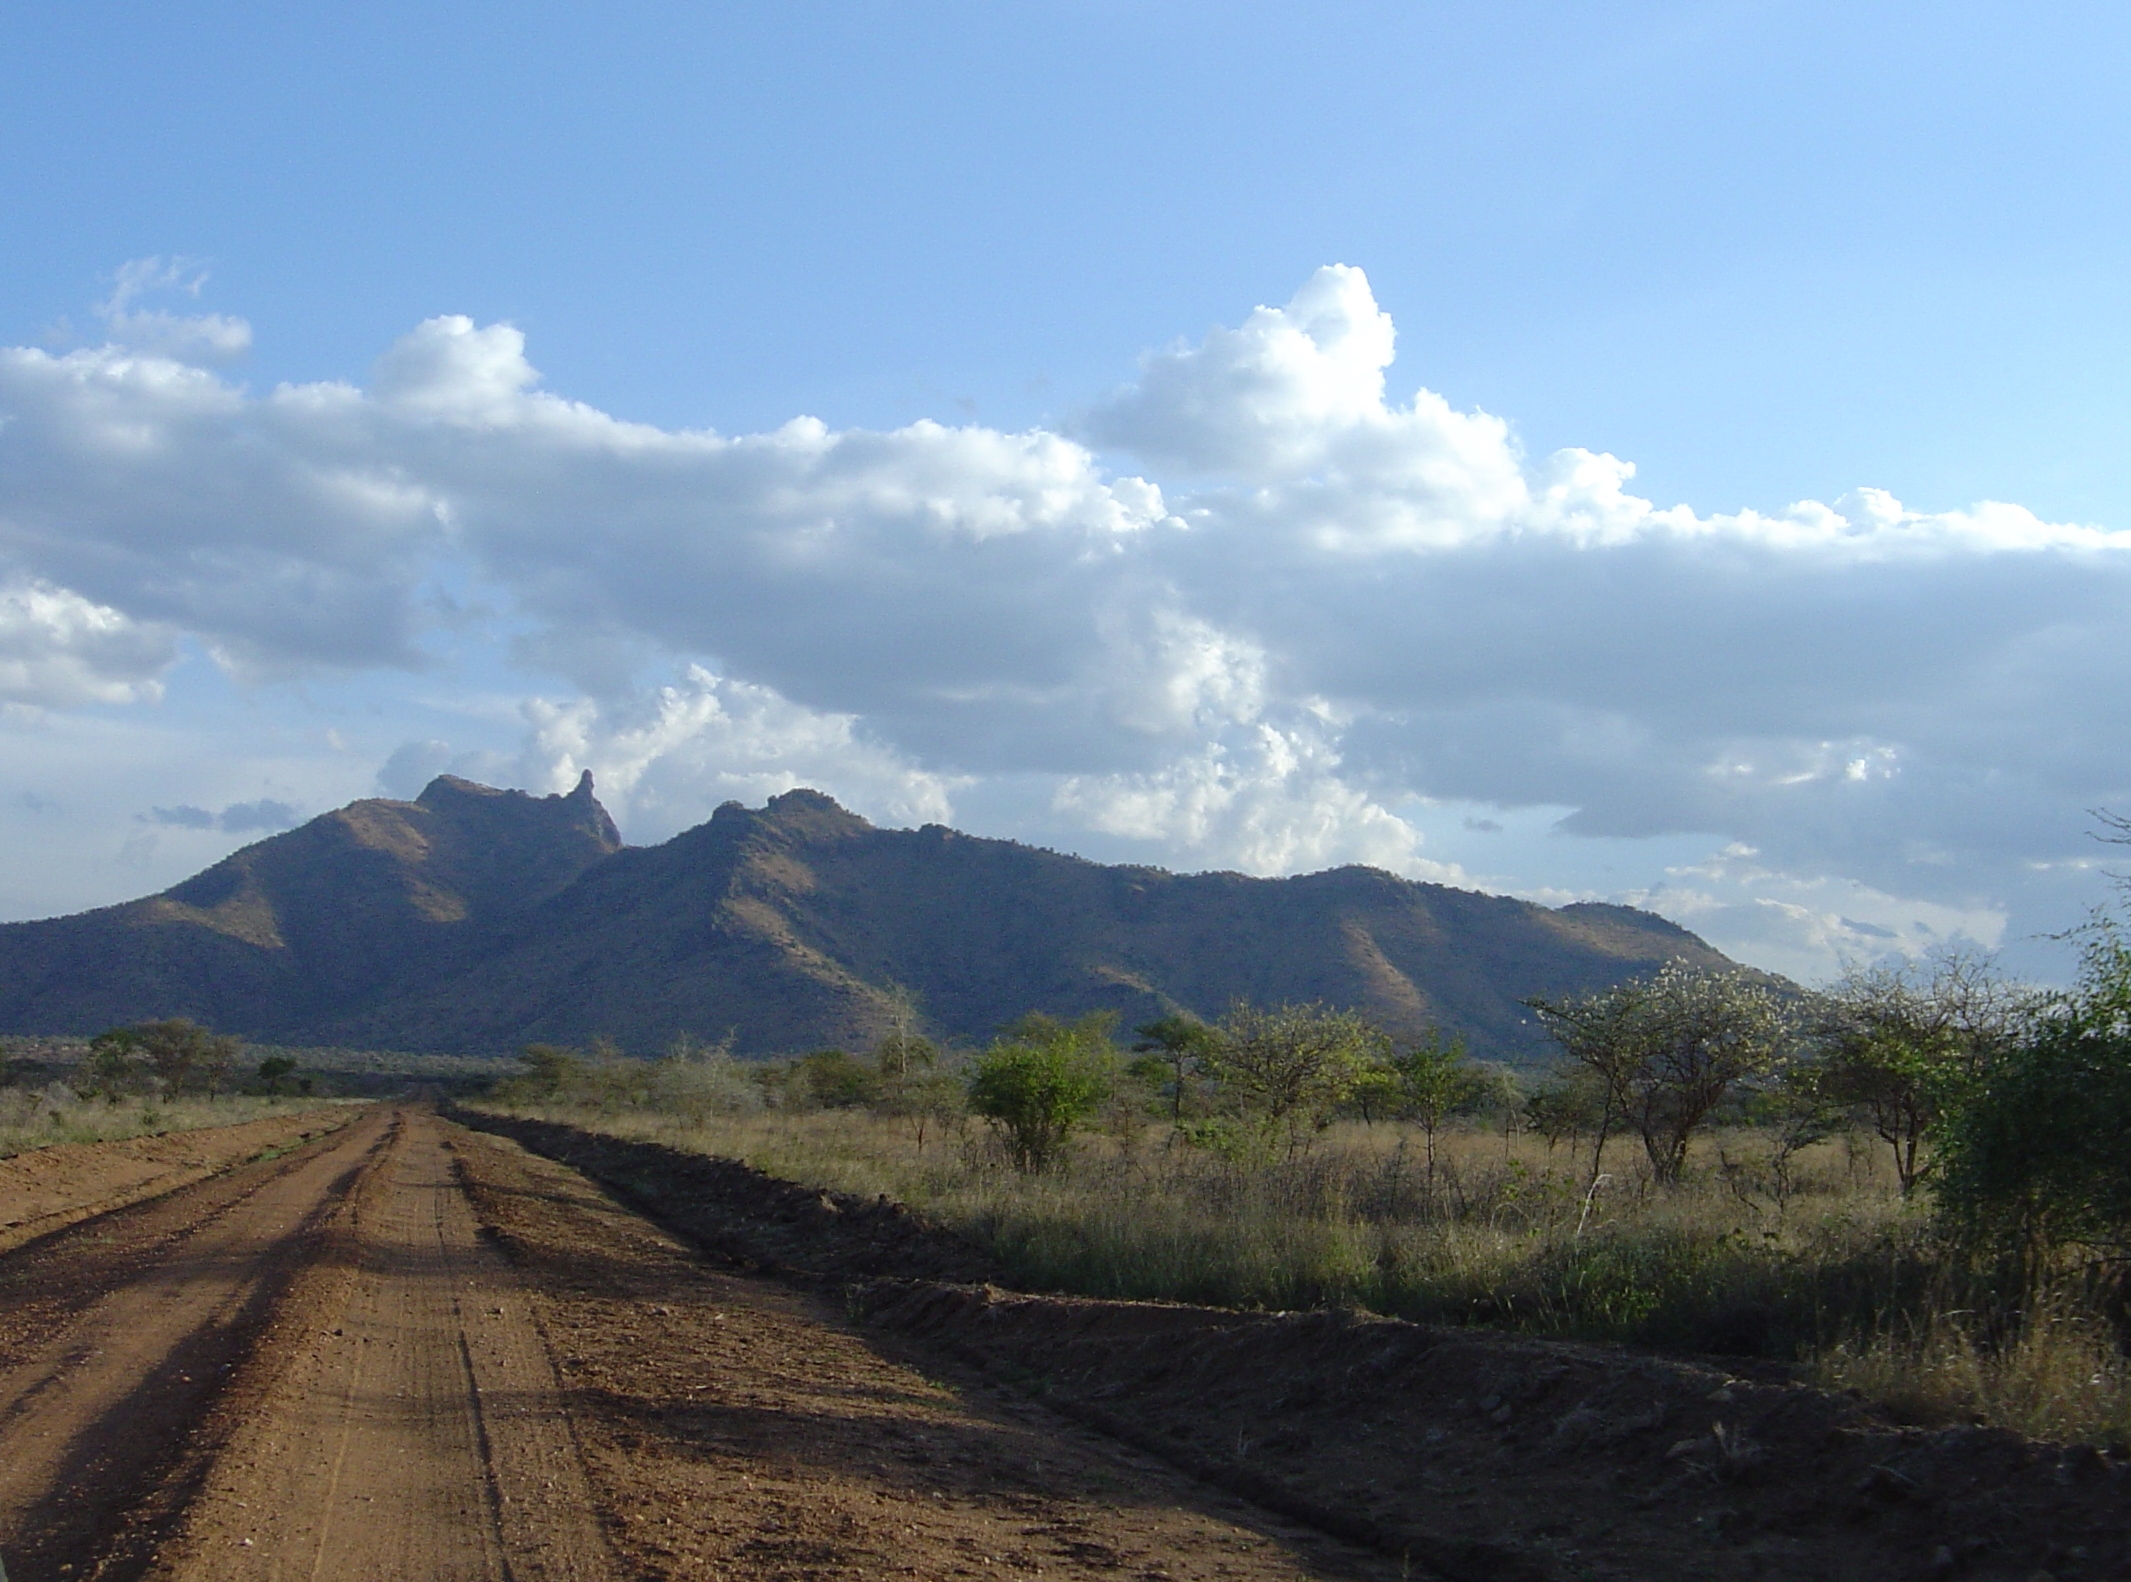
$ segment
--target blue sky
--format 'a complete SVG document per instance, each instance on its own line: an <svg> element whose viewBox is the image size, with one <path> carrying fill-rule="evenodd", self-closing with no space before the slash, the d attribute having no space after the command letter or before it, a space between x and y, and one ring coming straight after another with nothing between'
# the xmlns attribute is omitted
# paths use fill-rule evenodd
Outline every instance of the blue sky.
<svg viewBox="0 0 2131 1582"><path fill-rule="evenodd" d="M259 6L15 8L0 26L0 617L0 916L68 911L166 885L267 826L450 768L544 789L588 765L636 840L805 780L893 823L930 817L1115 858L1274 872L1349 860L1552 899L1598 894L1653 904L1750 960L1813 976L1853 956L1973 938L2047 972L2059 953L2034 941L2107 895L2087 808L2128 804L2120 691L2126 551L2126 13L2103 5L1087 5L367 6L337 17Z"/></svg>

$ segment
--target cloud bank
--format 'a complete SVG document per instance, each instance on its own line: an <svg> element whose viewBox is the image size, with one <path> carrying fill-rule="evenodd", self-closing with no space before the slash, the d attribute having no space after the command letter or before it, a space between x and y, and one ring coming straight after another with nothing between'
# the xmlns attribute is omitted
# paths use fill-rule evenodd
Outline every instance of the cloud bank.
<svg viewBox="0 0 2131 1582"><path fill-rule="evenodd" d="M2043 521L2012 504L1918 513L1876 488L1772 513L1707 514L1633 495L1631 464L1581 449L1528 458L1504 419L1389 385L1397 335L1357 268L1322 268L1287 302L1145 358L1135 379L1052 431L916 423L890 432L831 430L810 417L741 437L634 424L544 389L516 328L440 316L386 350L368 381L249 389L214 367L249 344L239 321L141 310L141 289L188 279L152 264L106 304L103 345L0 351L0 699L28 709L149 708L189 644L253 690L395 675L447 690L470 667L514 678L513 742L480 746L410 732L378 772L392 791L448 766L562 788L588 766L638 839L693 823L718 802L812 782L891 822L967 819L1112 856L1280 873L1357 860L1424 877L1644 900L1775 966L1823 971L1836 956L2017 935L2071 895L2084 808L2122 802L2131 533ZM1547 866L1580 839L1584 850L1681 850L1638 877L1562 882Z"/></svg>

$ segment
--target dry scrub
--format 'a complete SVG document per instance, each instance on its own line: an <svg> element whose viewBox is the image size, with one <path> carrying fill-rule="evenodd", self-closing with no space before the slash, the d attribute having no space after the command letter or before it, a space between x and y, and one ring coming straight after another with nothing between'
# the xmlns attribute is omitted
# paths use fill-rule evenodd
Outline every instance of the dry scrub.
<svg viewBox="0 0 2131 1582"><path fill-rule="evenodd" d="M853 1109L715 1116L684 1122L646 1110L596 1114L543 1112L615 1134L745 1161L788 1180L907 1203L986 1247L1028 1289L1266 1309L1350 1306L1426 1322L1495 1325L1535 1334L1803 1363L1820 1383L1858 1389L1920 1422L1984 1421L2048 1437L2106 1441L2131 1435L2131 1380L2111 1332L2074 1295L2010 1328L1975 1316L1992 1305L1990 1271L1967 1268L1934 1235L1926 1207L1901 1195L1884 1149L1863 1137L1841 1137L1776 1165L1766 1136L1734 1128L1698 1140L1680 1185L1660 1188L1626 1147L1611 1150L1595 1190L1587 1157L1519 1132L1445 1131L1431 1173L1420 1138L1404 1127L1342 1124L1296 1160L1240 1163L1171 1142L1158 1126L1087 1138L1060 1168L1033 1176L1003 1168L983 1130L931 1135L921 1149L911 1124Z"/></svg>

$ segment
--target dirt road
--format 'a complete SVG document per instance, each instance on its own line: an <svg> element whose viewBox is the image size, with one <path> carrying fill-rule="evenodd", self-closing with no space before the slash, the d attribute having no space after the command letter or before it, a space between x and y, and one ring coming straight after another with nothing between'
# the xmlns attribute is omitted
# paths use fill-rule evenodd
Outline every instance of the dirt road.
<svg viewBox="0 0 2131 1582"><path fill-rule="evenodd" d="M502 1254L482 1238L434 1116L417 1111L401 1118L390 1146L357 1190L345 1254L293 1295L291 1317L309 1331L218 1456L176 1542L152 1569L160 1577L209 1579L515 1578L524 1582L605 1577L611 1572L551 1362L517 1281Z"/></svg>
<svg viewBox="0 0 2131 1582"><path fill-rule="evenodd" d="M1247 1508L1111 1441L865 1338L840 1312L776 1283L725 1274L564 1167L412 1109L372 1111L335 1134L43 1238L0 1260L0 1557L14 1582L93 1578L511 1579L656 1577L1067 1576L1206 1578L1392 1577L1400 1567Z"/></svg>
<svg viewBox="0 0 2131 1582"><path fill-rule="evenodd" d="M365 1110L330 1135L214 1143L231 1166L134 1206L97 1214L110 1189L137 1195L139 1160L47 1150L0 1181L67 1225L0 1256L0 1558L13 1582L644 1579L1067 1578L1153 1579L1448 1578L1452 1582L1681 1582L1719 1576L1802 1582L2031 1582L2131 1576L2131 1450L2041 1445L1995 1429L1911 1427L1783 1376L1336 1312L1265 1314L1012 1293L966 1273L982 1252L897 1207L780 1183L732 1164L545 1124L472 1117L517 1142L411 1107ZM582 1168L689 1233L685 1243L579 1173Z"/></svg>

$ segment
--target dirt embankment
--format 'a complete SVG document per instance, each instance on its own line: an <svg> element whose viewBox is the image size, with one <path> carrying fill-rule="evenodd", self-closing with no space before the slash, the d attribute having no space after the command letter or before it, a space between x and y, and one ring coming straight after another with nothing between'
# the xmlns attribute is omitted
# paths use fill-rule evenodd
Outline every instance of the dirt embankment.
<svg viewBox="0 0 2131 1582"><path fill-rule="evenodd" d="M1999 1430L1906 1430L1847 1397L1700 1364L1341 1313L1263 1314L1029 1294L939 1279L931 1269L990 1262L959 1239L891 1206L807 1190L735 1164L541 1124L468 1116L585 1169L735 1264L839 1289L870 1330L961 1361L1075 1419L1278 1513L1464 1582L1512 1582L1518 1578L1973 1578L1999 1582L2131 1576L2131 1455L2042 1445Z"/></svg>
<svg viewBox="0 0 2131 1582"><path fill-rule="evenodd" d="M1718 1574L1793 1578L2131 1576L2131 1465L2123 1455L2040 1445L1994 1429L1901 1430L1850 1397L1610 1349L1435 1329L1356 1313L1236 1314L1154 1304L1099 1302L911 1282L877 1282L853 1294L873 1323L935 1343L1026 1386L1053 1408L1325 1529L1420 1559L1460 1582L1527 1577L1691 1578Z"/></svg>
<svg viewBox="0 0 2131 1582"><path fill-rule="evenodd" d="M853 1281L883 1277L970 1283L997 1282L1005 1278L1002 1266L982 1247L885 1197L871 1199L794 1184L735 1160L714 1158L649 1142L611 1137L563 1124L456 1108L446 1112L460 1124L505 1137L591 1176L739 1269L837 1289Z"/></svg>
<svg viewBox="0 0 2131 1582"><path fill-rule="evenodd" d="M339 1106L227 1126L33 1150L0 1160L0 1254L79 1221L169 1193L272 1151L293 1147L348 1123L356 1112Z"/></svg>

